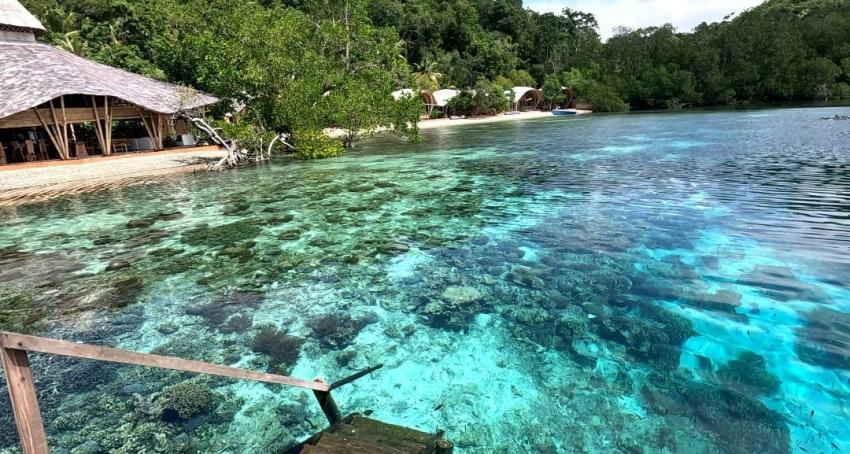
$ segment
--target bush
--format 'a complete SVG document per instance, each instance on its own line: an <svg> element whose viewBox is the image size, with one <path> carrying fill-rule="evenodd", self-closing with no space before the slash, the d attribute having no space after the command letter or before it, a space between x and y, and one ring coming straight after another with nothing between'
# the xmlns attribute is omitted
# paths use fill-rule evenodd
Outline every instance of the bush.
<svg viewBox="0 0 850 454"><path fill-rule="evenodd" d="M342 155L344 152L342 141L328 137L320 131L308 130L306 131L296 131L293 137L296 150L296 157L307 160L335 157Z"/></svg>
<svg viewBox="0 0 850 454"><path fill-rule="evenodd" d="M474 105L472 92L468 90L462 90L455 97L448 101L446 108L450 115L465 115L471 112Z"/></svg>
<svg viewBox="0 0 850 454"><path fill-rule="evenodd" d="M473 109L476 114L491 115L502 112L508 109L510 102L503 87L483 79L479 79L475 86L472 97Z"/></svg>

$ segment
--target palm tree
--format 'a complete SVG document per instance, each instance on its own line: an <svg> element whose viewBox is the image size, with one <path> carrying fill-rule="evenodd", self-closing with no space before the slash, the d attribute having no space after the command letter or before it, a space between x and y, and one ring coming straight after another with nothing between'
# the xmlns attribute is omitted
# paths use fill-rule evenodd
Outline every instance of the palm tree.
<svg viewBox="0 0 850 454"><path fill-rule="evenodd" d="M436 63L427 59L420 63L414 65L415 72L413 74L415 82L418 88L424 90L435 91L440 88L440 80L445 76L436 70Z"/></svg>

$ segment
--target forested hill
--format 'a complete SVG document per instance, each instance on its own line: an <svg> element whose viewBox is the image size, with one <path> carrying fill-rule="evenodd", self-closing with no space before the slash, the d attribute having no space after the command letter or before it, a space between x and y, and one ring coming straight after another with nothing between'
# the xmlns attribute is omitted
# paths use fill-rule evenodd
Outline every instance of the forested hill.
<svg viewBox="0 0 850 454"><path fill-rule="evenodd" d="M414 85L422 88L471 87L485 79L494 86L529 85L555 87L568 83L597 110L664 108L737 103L850 98L850 0L770 0L755 9L739 12L721 23L702 24L692 31L678 31L668 25L636 30L620 29L606 43L600 40L597 23L593 15L567 9L560 14L541 14L525 8L521 0L279 0L248 1L212 0L23 0L51 31L44 39L87 57L163 79L190 84L222 96L261 100L263 115L275 122L285 122L295 114L273 106L287 98L310 104L329 87L355 82L384 90ZM379 83L365 79L349 80L354 66L382 70ZM319 79L309 87L298 88L281 77L307 78L312 70ZM340 74L339 78L318 76L319 71ZM347 10L350 26L339 27Z"/></svg>

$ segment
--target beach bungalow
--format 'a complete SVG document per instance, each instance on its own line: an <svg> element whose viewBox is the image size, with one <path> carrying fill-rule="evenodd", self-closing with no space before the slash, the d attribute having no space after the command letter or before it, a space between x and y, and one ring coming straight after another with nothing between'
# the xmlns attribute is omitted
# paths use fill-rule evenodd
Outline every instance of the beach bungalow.
<svg viewBox="0 0 850 454"><path fill-rule="evenodd" d="M433 92L434 104L438 107L444 109L447 105L449 101L458 95L459 91L455 89L441 89Z"/></svg>
<svg viewBox="0 0 850 454"><path fill-rule="evenodd" d="M513 87L509 96L511 99L511 109L515 111L528 111L537 109L543 100L543 95L540 90L530 87Z"/></svg>
<svg viewBox="0 0 850 454"><path fill-rule="evenodd" d="M97 63L49 45L37 42L36 35L46 31L42 24L16 0L0 0L0 164L43 160L80 158L95 154L107 155L134 150L162 150L167 142L176 145L194 145L194 140L189 134L175 135L175 139L168 139L168 133L187 133L183 122L175 119L178 112L200 109L219 100L209 95Z"/></svg>
<svg viewBox="0 0 850 454"><path fill-rule="evenodd" d="M426 115L430 116L433 110L437 105L433 95L429 90L419 90L419 96L421 97L426 109ZM412 97L416 96L416 91L412 89L406 88L392 92L391 94L396 101L405 97Z"/></svg>

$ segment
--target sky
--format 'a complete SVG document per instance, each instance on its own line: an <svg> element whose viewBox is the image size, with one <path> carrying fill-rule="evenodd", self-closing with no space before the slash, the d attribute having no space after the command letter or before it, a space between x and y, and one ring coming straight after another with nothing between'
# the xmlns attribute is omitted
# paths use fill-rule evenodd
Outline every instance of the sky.
<svg viewBox="0 0 850 454"><path fill-rule="evenodd" d="M764 0L525 0L524 4L535 11L544 12L559 12L565 7L594 14L600 26L599 31L604 40L610 37L614 28L621 25L634 28L662 25L670 22L681 31L689 31L702 22L717 22L730 13L739 13L760 3Z"/></svg>

